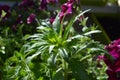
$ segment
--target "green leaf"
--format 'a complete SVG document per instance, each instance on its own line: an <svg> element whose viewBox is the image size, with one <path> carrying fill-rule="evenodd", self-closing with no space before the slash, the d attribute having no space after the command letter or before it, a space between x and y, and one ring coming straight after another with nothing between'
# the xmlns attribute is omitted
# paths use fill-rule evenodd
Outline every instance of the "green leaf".
<svg viewBox="0 0 120 80"><path fill-rule="evenodd" d="M89 55L84 56L79 60L82 61L83 61L93 56L90 55L92 54L87 54Z"/></svg>
<svg viewBox="0 0 120 80"><path fill-rule="evenodd" d="M77 50L75 54L79 53L86 49L89 44L84 44L80 46L78 50Z"/></svg>
<svg viewBox="0 0 120 80"><path fill-rule="evenodd" d="M100 33L102 31L98 30L92 30L94 31L90 31L83 34L83 35L87 36L95 33Z"/></svg>
<svg viewBox="0 0 120 80"><path fill-rule="evenodd" d="M86 26L86 22L87 24L88 17L87 17L83 19L82 19L80 24L86 28L84 29L83 27L82 31L86 31L88 28Z"/></svg>
<svg viewBox="0 0 120 80"><path fill-rule="evenodd" d="M64 60L68 61L69 57L68 59L68 51L67 53L66 49L62 48L59 49L60 54Z"/></svg>
<svg viewBox="0 0 120 80"><path fill-rule="evenodd" d="M11 78L16 78L19 74L21 67L22 66L17 66L15 69L14 75L11 76Z"/></svg>
<svg viewBox="0 0 120 80"><path fill-rule="evenodd" d="M64 75L63 77L62 69L60 67L55 73L55 75L54 75L52 80L64 80Z"/></svg>
<svg viewBox="0 0 120 80"><path fill-rule="evenodd" d="M50 66L50 67L54 68L56 63L57 58L56 60L57 56L58 55L53 54L52 53L48 59L48 63Z"/></svg>
<svg viewBox="0 0 120 80"><path fill-rule="evenodd" d="M44 35L42 34L34 34L34 35L27 37L29 36L23 38L26 40L29 39L38 40Z"/></svg>
<svg viewBox="0 0 120 80"><path fill-rule="evenodd" d="M82 12L81 11L79 15L75 17L74 22L78 19L81 18L79 17L83 15L87 12L91 10L89 9L87 10L86 10Z"/></svg>
<svg viewBox="0 0 120 80"><path fill-rule="evenodd" d="M88 32L89 28L86 26L85 25L82 29L83 32Z"/></svg>
<svg viewBox="0 0 120 80"><path fill-rule="evenodd" d="M2 12L1 18L3 18L6 14L6 13L3 9Z"/></svg>
<svg viewBox="0 0 120 80"><path fill-rule="evenodd" d="M37 80L43 80L43 77L39 77L39 79Z"/></svg>
<svg viewBox="0 0 120 80"><path fill-rule="evenodd" d="M51 53L55 46L56 45L50 45L49 49L49 53Z"/></svg>
<svg viewBox="0 0 120 80"><path fill-rule="evenodd" d="M75 16L74 15L66 27L64 32L63 39L67 39L68 35L69 35L70 29L72 26L73 25Z"/></svg>
<svg viewBox="0 0 120 80"><path fill-rule="evenodd" d="M42 52L43 51L47 48L42 46L33 54L34 55L28 56L26 59L27 64L28 63L34 58L41 54Z"/></svg>
<svg viewBox="0 0 120 80"><path fill-rule="evenodd" d="M87 75L85 64L83 64L83 63L76 60L72 60L69 62L69 66L71 69L73 74L72 74L75 78L77 80L89 80L88 73Z"/></svg>
<svg viewBox="0 0 120 80"><path fill-rule="evenodd" d="M78 39L84 37L81 35L76 35L67 39L67 42L69 42L74 39Z"/></svg>
<svg viewBox="0 0 120 80"><path fill-rule="evenodd" d="M55 19L52 25L52 26L55 31L59 31L60 27L60 19L59 14L58 14Z"/></svg>

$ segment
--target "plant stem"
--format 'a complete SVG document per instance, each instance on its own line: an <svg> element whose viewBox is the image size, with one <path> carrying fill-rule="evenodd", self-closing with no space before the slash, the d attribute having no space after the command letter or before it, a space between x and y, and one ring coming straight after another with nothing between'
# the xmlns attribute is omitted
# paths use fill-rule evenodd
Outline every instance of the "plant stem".
<svg viewBox="0 0 120 80"><path fill-rule="evenodd" d="M49 69L50 75L50 80L52 80L52 71L53 70Z"/></svg>
<svg viewBox="0 0 120 80"><path fill-rule="evenodd" d="M68 74L68 63L67 65L66 61L64 61L64 67L63 65L64 69L64 80L67 80Z"/></svg>

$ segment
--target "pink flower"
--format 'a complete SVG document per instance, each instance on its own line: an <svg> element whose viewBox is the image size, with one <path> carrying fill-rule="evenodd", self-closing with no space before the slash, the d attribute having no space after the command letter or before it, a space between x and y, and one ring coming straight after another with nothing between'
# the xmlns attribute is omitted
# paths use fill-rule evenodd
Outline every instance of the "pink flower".
<svg viewBox="0 0 120 80"><path fill-rule="evenodd" d="M112 61L106 56L105 55L103 59L107 66L108 66L107 73L109 77L108 80L120 80L120 79L117 78L120 77L120 75L117 75L119 71L120 73L120 39L114 41L113 42L105 47L105 48L113 58L113 61Z"/></svg>
<svg viewBox="0 0 120 80"><path fill-rule="evenodd" d="M46 10L47 8L47 0L41 0L40 5L40 10Z"/></svg>
<svg viewBox="0 0 120 80"><path fill-rule="evenodd" d="M54 18L56 17L51 17L50 20L51 25L54 21L56 19Z"/></svg>
<svg viewBox="0 0 120 80"><path fill-rule="evenodd" d="M27 23L29 24L35 21L35 19L36 15L32 13L27 19Z"/></svg>
<svg viewBox="0 0 120 80"><path fill-rule="evenodd" d="M116 76L117 75L116 72L113 71L108 69L106 72L107 73L109 77L108 80L118 80Z"/></svg>
<svg viewBox="0 0 120 80"><path fill-rule="evenodd" d="M118 59L118 60L113 62L109 61L109 64L107 63L108 68L106 72L108 75L109 76L108 79L109 80L120 80L120 79L119 79L120 75L116 75L120 72L120 59ZM105 60L105 62L106 62L106 61Z"/></svg>
<svg viewBox="0 0 120 80"><path fill-rule="evenodd" d="M73 2L71 3L72 2L68 2L64 4L61 6L62 11L61 9L60 15L59 13L60 19L64 18L62 17L69 14L72 14L73 4Z"/></svg>
<svg viewBox="0 0 120 80"><path fill-rule="evenodd" d="M113 57L115 59L116 59L120 58L120 39L113 41L112 43L105 47Z"/></svg>

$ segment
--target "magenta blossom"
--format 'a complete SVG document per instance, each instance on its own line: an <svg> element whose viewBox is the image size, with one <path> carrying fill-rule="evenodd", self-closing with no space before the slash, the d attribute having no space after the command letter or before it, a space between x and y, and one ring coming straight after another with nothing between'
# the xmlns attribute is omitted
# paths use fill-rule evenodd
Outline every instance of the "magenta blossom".
<svg viewBox="0 0 120 80"><path fill-rule="evenodd" d="M109 77L108 80L116 80L120 80L120 79L119 79L120 75L116 75L120 72L120 39L113 41L112 43L105 47L105 48L113 58L113 61L111 60L106 56L105 55L103 59L104 61L108 67L107 71L106 71Z"/></svg>
<svg viewBox="0 0 120 80"><path fill-rule="evenodd" d="M115 59L116 59L120 58L120 39L113 41L112 43L105 47L113 57Z"/></svg>
<svg viewBox="0 0 120 80"><path fill-rule="evenodd" d="M106 72L108 75L109 76L108 79L109 80L120 80L120 79L119 79L120 75L116 75L120 72L120 59L116 60L118 61L111 62L111 61L107 59L105 60L104 60L106 64L108 67L107 71Z"/></svg>
<svg viewBox="0 0 120 80"><path fill-rule="evenodd" d="M51 25L54 21L56 19L54 18L56 17L51 17L50 20Z"/></svg>
<svg viewBox="0 0 120 80"><path fill-rule="evenodd" d="M47 8L47 0L41 0L40 4L40 8L38 9L42 10L46 10Z"/></svg>
<svg viewBox="0 0 120 80"><path fill-rule="evenodd" d="M72 3L68 1L68 2L62 5L61 8L62 9L59 15L60 17L60 19L64 18L62 17L69 14L72 14L73 5L73 1Z"/></svg>
<svg viewBox="0 0 120 80"><path fill-rule="evenodd" d="M29 24L35 21L35 19L36 15L32 13L33 14L29 14L31 15L27 18L27 23Z"/></svg>

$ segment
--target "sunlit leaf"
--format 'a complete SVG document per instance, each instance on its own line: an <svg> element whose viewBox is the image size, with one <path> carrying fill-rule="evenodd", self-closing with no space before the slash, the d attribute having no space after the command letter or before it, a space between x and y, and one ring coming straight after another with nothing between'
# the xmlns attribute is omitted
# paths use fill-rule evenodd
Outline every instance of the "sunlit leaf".
<svg viewBox="0 0 120 80"><path fill-rule="evenodd" d="M61 49L63 48L59 49L60 54L67 62L68 60L68 51L67 53L66 49Z"/></svg>
<svg viewBox="0 0 120 80"><path fill-rule="evenodd" d="M102 31L98 30L93 30L95 31L91 31L84 34L85 36L90 35L96 33L100 33Z"/></svg>
<svg viewBox="0 0 120 80"><path fill-rule="evenodd" d="M2 12L1 17L3 18L6 14L6 13L3 9Z"/></svg>
<svg viewBox="0 0 120 80"><path fill-rule="evenodd" d="M49 48L49 53L51 53L55 46L56 45L51 45Z"/></svg>

